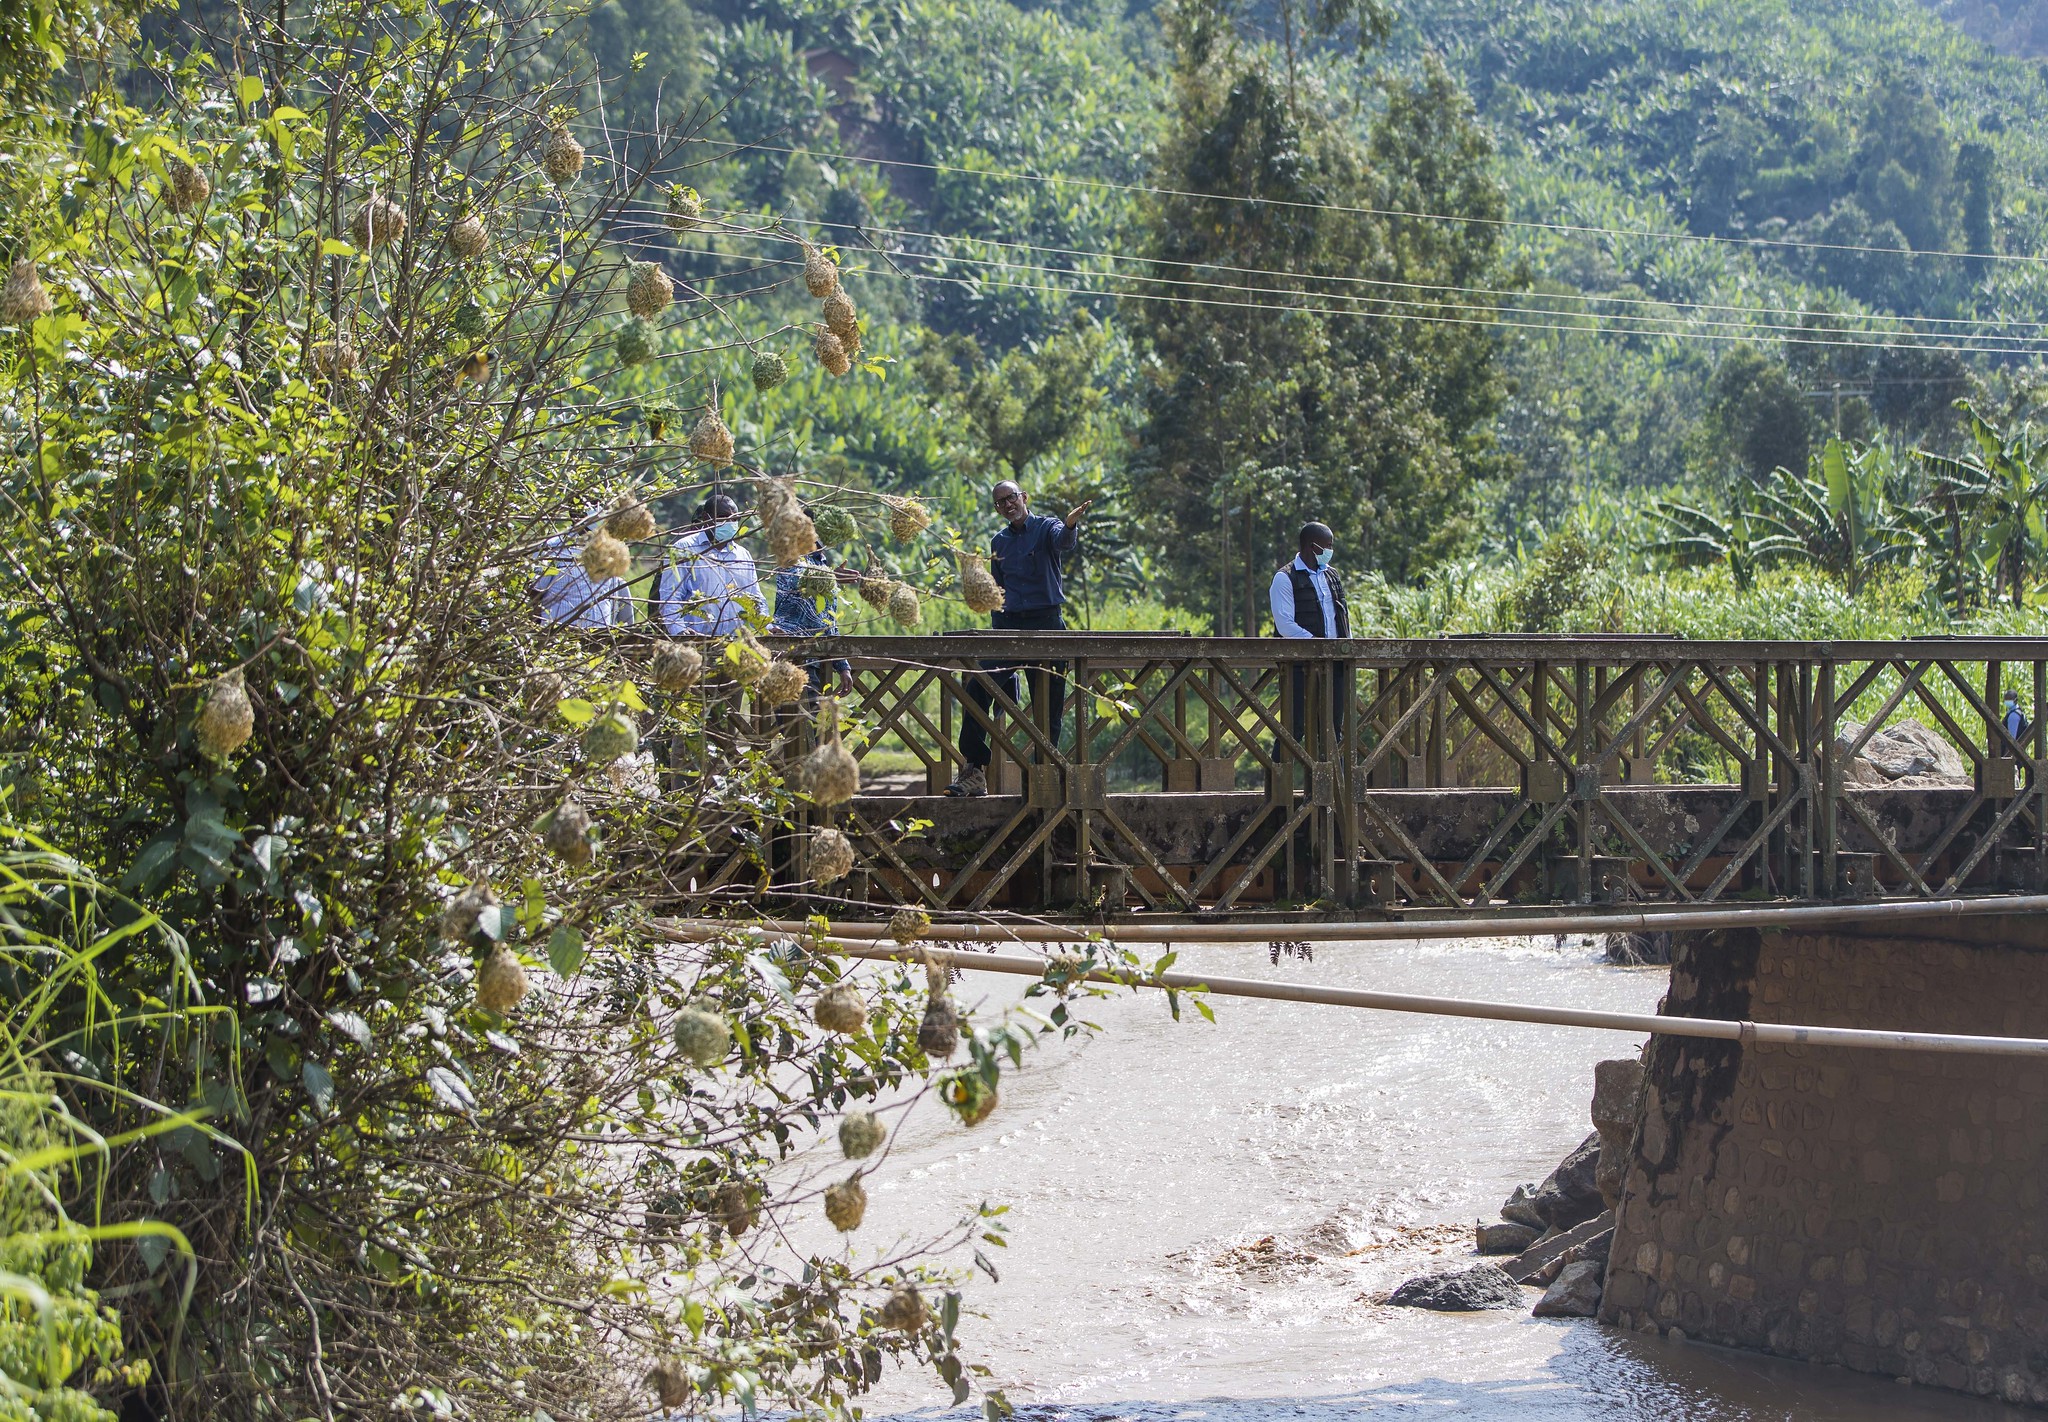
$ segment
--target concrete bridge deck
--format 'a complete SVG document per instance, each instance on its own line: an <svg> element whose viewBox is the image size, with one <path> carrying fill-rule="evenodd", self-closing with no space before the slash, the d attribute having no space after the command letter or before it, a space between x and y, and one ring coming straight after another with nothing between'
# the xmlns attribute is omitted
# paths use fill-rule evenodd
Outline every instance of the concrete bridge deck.
<svg viewBox="0 0 2048 1422"><path fill-rule="evenodd" d="M836 914L917 905L936 912L1178 916L1480 914L1621 904L1687 906L1738 900L1812 904L1878 896L1945 897L2048 889L2048 798L2041 727L2009 735L2002 716L2008 691L2030 710L2048 700L2048 639L1920 639L1896 643L1706 643L1639 637L1297 641L1123 634L1005 634L823 639L779 648L803 660L848 657L857 688L842 706L866 776L860 797L831 811L802 806L792 823L707 832L692 875L727 896L805 901ZM734 732L799 757L816 733L805 715L748 706L733 688L721 714ZM856 873L829 887L808 882L805 848L812 827L829 821L848 831L858 852ZM960 770L959 733L973 723L994 743L990 797L965 802L934 794Z"/></svg>

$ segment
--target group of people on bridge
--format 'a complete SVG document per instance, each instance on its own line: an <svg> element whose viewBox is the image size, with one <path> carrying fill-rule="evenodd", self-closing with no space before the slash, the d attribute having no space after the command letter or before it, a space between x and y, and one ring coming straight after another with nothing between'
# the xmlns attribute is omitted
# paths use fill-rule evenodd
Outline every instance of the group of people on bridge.
<svg viewBox="0 0 2048 1422"><path fill-rule="evenodd" d="M836 610L803 591L806 566L825 566L840 587L859 583L860 573L835 563L828 549L815 548L803 562L772 574L772 603L758 563L742 541L742 512L732 497L714 492L700 504L689 525L672 535L654 580L646 614L671 636L726 637L752 622L775 634L806 637L837 633ZM1004 480L991 490L991 505L1002 525L989 539L989 571L1004 593L1003 606L989 614L993 630L1016 632L1065 631L1064 563L1078 548L1079 533L1093 500L1083 500L1063 517L1031 513L1029 495L1016 481ZM1349 637L1349 611L1341 578L1332 565L1336 536L1318 521L1301 527L1296 558L1276 571L1268 595L1274 634L1286 638ZM544 570L532 585L541 618L554 625L589 629L624 625L633 619L633 596L624 578L593 579L580 562L575 537L566 533L543 547ZM1017 673L1031 668L1049 673L1029 678L1045 727L1057 742L1065 710L1066 680L1044 664L991 661L967 691L985 717L994 701L993 686L1021 705ZM950 796L986 796L992 745L983 719L969 715L959 737L962 771L946 790ZM851 666L837 660L808 667L812 688L823 689L828 676L841 690L851 690Z"/></svg>

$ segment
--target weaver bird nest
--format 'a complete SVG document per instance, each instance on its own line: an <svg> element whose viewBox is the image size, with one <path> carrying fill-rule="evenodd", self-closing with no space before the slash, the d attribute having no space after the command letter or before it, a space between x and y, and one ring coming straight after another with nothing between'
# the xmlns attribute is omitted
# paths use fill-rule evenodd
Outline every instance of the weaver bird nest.
<svg viewBox="0 0 2048 1422"><path fill-rule="evenodd" d="M687 232L699 224L704 208L703 200L695 188L671 183L666 192L665 223L670 231L678 233Z"/></svg>
<svg viewBox="0 0 2048 1422"><path fill-rule="evenodd" d="M867 1204L867 1194L857 1174L826 1188L824 1199L825 1212L829 1221L841 1232L853 1232L862 1222Z"/></svg>
<svg viewBox="0 0 2048 1422"><path fill-rule="evenodd" d="M591 721L582 734L581 745L584 754L593 765L606 766L638 750L640 736L638 727L633 719L621 712L614 711L597 717Z"/></svg>
<svg viewBox="0 0 2048 1422"><path fill-rule="evenodd" d="M731 1030L722 1014L692 1004L679 1010L672 1029L673 1040L678 1053L699 1068L709 1068L723 1060L731 1047Z"/></svg>
<svg viewBox="0 0 2048 1422"><path fill-rule="evenodd" d="M675 694L686 692L699 681L703 668L703 656L696 647L676 641L663 641L657 645L650 662L650 674L656 686L662 691Z"/></svg>
<svg viewBox="0 0 2048 1422"><path fill-rule="evenodd" d="M374 251L395 243L403 236L407 226L407 215L398 203L381 194L373 194L357 211L352 222L351 234L358 248L367 251Z"/></svg>
<svg viewBox="0 0 2048 1422"><path fill-rule="evenodd" d="M855 858L852 842L843 831L830 826L820 828L813 834L809 860L812 877L821 886L844 878L853 869Z"/></svg>
<svg viewBox="0 0 2048 1422"><path fill-rule="evenodd" d="M689 437L688 447L693 457L718 467L728 466L732 461L735 446L732 434L716 410L708 411L698 420Z"/></svg>
<svg viewBox="0 0 2048 1422"><path fill-rule="evenodd" d="M841 982L825 990L814 1003L813 1016L815 1021L827 1030L847 1035L857 1034L865 1028L868 1020L867 1006L858 991L851 983Z"/></svg>
<svg viewBox="0 0 2048 1422"><path fill-rule="evenodd" d="M575 182L582 172L585 161L585 149L565 128L557 127L550 134L542 153L543 167L550 181L558 187L565 187Z"/></svg>
<svg viewBox="0 0 2048 1422"><path fill-rule="evenodd" d="M656 533L657 525L654 516L645 503L631 494L621 494L615 501L605 523L606 530L619 540L630 542L649 539Z"/></svg>
<svg viewBox="0 0 2048 1422"><path fill-rule="evenodd" d="M480 218L473 214L464 214L450 226L447 239L449 247L463 260L474 260L483 256L488 250L489 240L488 232Z"/></svg>
<svg viewBox="0 0 2048 1422"><path fill-rule="evenodd" d="M195 724L195 734L200 751L209 761L223 762L249 740L253 731L254 711L244 683L243 674L238 670L224 675L214 681L209 688Z"/></svg>
<svg viewBox="0 0 2048 1422"><path fill-rule="evenodd" d="M847 375L851 368L851 356L841 338L828 329L820 328L814 339L814 353L820 364L834 377Z"/></svg>
<svg viewBox="0 0 2048 1422"><path fill-rule="evenodd" d="M724 654L726 663L735 681L743 687L753 687L763 679L769 670L770 655L745 631L728 643Z"/></svg>
<svg viewBox="0 0 2048 1422"><path fill-rule="evenodd" d="M851 1112L842 1117L838 1130L838 1140L844 1156L849 1159L860 1159L869 1156L885 1142L887 1133L885 1125L873 1111L860 1110Z"/></svg>
<svg viewBox="0 0 2048 1422"><path fill-rule="evenodd" d="M858 763L842 744L836 702L827 697L820 705L819 722L825 729L825 739L804 758L799 767L799 784L815 803L822 805L840 804L852 799L858 789L859 775Z"/></svg>
<svg viewBox="0 0 2048 1422"><path fill-rule="evenodd" d="M571 865L580 866L590 862L593 852L591 838L592 820L587 810L575 799L567 799L544 817L541 827L542 840L548 850Z"/></svg>
<svg viewBox="0 0 2048 1422"><path fill-rule="evenodd" d="M627 320L614 338L614 352L622 365L631 366L643 363L655 355L659 333L653 323L643 318L635 317Z"/></svg>
<svg viewBox="0 0 2048 1422"><path fill-rule="evenodd" d="M970 610L978 614L986 614L1001 610L1005 602L1005 594L988 569L986 560L982 555L966 554L961 557L960 585L963 600Z"/></svg>
<svg viewBox="0 0 2048 1422"><path fill-rule="evenodd" d="M821 300L827 298L840 288L839 267L831 258L806 242L804 249L806 253L803 274L806 286L812 296Z"/></svg>
<svg viewBox="0 0 2048 1422"><path fill-rule="evenodd" d="M529 985L526 974L516 955L504 945L500 944L493 947L479 966L476 979L476 1003L487 1011L502 1015L517 1006L527 993Z"/></svg>
<svg viewBox="0 0 2048 1422"><path fill-rule="evenodd" d="M756 696L762 704L769 706L785 705L799 700L808 682L803 669L786 660L777 659L771 663L754 688Z"/></svg>
<svg viewBox="0 0 2048 1422"><path fill-rule="evenodd" d="M591 530L579 556L580 565L594 583L625 578L631 571L631 555L626 545L602 524Z"/></svg>
<svg viewBox="0 0 2048 1422"><path fill-rule="evenodd" d="M628 308L635 317L650 319L662 313L673 301L673 282L659 264L652 262L634 262L627 288Z"/></svg>
<svg viewBox="0 0 2048 1422"><path fill-rule="evenodd" d="M165 170L170 180L164 194L174 213L185 214L205 206L211 196L211 184L205 173L194 164L179 157L170 157L165 160Z"/></svg>
<svg viewBox="0 0 2048 1422"><path fill-rule="evenodd" d="M883 500L889 511L888 525L891 537L899 543L909 543L931 525L932 517L929 510L916 498L905 496L885 496Z"/></svg>
<svg viewBox="0 0 2048 1422"><path fill-rule="evenodd" d="M786 359L777 352L761 352L753 358L750 369L751 380L757 392L765 393L785 383L789 373Z"/></svg>
<svg viewBox="0 0 2048 1422"><path fill-rule="evenodd" d="M888 616L899 625L907 628L917 626L921 619L921 601L916 590L906 584L898 584L891 590L887 606Z"/></svg>
<svg viewBox="0 0 2048 1422"><path fill-rule="evenodd" d="M37 263L30 259L18 259L13 262L4 287L0 287L0 325L26 325L54 311L54 304L40 279Z"/></svg>

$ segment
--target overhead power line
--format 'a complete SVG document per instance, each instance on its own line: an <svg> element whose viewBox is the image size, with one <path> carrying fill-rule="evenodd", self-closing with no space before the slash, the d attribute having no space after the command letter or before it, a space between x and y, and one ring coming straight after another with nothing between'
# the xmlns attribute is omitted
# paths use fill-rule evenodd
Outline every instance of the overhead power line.
<svg viewBox="0 0 2048 1422"><path fill-rule="evenodd" d="M1739 237L1464 215L1204 192L1059 175L822 152L808 147L744 144L699 137L685 140L693 144L721 144L730 150L719 158L762 152L807 156L833 163L852 163L960 174L1006 181L1028 182L1138 194L1386 218L1612 237L1645 238L1732 247L1764 247L2032 265L2048 264L2048 256L1907 249L1783 238Z"/></svg>

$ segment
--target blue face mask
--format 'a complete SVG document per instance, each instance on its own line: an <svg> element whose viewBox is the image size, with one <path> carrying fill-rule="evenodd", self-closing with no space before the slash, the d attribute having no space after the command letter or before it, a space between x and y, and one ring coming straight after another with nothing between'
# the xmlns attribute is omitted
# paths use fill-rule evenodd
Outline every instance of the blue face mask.
<svg viewBox="0 0 2048 1422"><path fill-rule="evenodd" d="M712 540L719 543L727 543L736 540L739 535L739 527L735 521L724 521L715 525L711 532Z"/></svg>
<svg viewBox="0 0 2048 1422"><path fill-rule="evenodd" d="M1334 548L1318 550L1315 556L1315 566L1318 570L1327 568L1334 554Z"/></svg>

